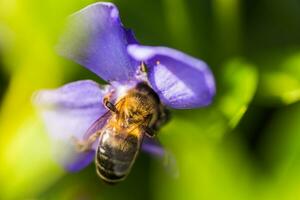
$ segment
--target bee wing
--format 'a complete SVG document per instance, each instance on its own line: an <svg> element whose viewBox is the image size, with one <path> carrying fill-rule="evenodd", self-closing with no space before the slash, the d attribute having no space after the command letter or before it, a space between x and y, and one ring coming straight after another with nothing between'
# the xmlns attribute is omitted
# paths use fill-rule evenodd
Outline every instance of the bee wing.
<svg viewBox="0 0 300 200"><path fill-rule="evenodd" d="M63 166L67 169L72 172L76 172L80 170L90 164L93 160L95 156L96 140L95 141L92 145L90 150L81 152L75 149L76 143L69 144L67 147L65 143L64 150L59 156L60 156L64 158L62 162ZM111 115L112 114L108 111L99 118L91 125L83 136L83 141L86 141L90 136L96 132L101 130L104 126L106 124L107 120ZM60 155L63 153L65 155Z"/></svg>
<svg viewBox="0 0 300 200"><path fill-rule="evenodd" d="M177 178L179 175L179 170L176 161L176 159L173 153L162 146L160 142L156 139L154 138L144 137L144 139L142 145L142 149L143 151L152 155L161 162L164 168L168 174L174 178Z"/></svg>
<svg viewBox="0 0 300 200"><path fill-rule="evenodd" d="M83 140L88 140L92 135L97 133L97 132L101 131L106 124L109 119L112 115L111 111L108 111L100 117L90 126L86 132L83 137ZM92 146L93 149L96 150L97 140L95 140Z"/></svg>
<svg viewBox="0 0 300 200"><path fill-rule="evenodd" d="M100 133L111 117L113 113L113 112L109 110L105 113L94 122L88 129L84 135L82 139L86 141L87 140L89 140L92 135L95 134L99 136L100 136L101 133ZM99 137L96 137L94 142L93 142L92 146L91 146L93 150L96 150L97 148L97 140L95 140ZM124 101L124 99L120 99L115 105L116 106L123 103Z"/></svg>

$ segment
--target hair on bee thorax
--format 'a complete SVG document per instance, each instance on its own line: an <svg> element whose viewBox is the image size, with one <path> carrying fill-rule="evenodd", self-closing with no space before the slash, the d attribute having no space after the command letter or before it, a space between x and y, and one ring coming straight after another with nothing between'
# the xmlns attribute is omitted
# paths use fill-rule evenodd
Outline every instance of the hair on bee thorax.
<svg viewBox="0 0 300 200"><path fill-rule="evenodd" d="M117 107L119 119L123 121L123 124L128 126L133 123L138 124L146 123L151 121L151 119L155 114L156 113L160 103L159 99L155 92L145 83L140 83L135 87L127 92L122 98L116 107Z"/></svg>

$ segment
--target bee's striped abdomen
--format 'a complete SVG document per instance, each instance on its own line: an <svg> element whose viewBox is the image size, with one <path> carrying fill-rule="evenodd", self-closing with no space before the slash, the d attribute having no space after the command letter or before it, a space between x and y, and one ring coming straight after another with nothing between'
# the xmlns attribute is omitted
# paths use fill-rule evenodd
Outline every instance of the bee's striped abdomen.
<svg viewBox="0 0 300 200"><path fill-rule="evenodd" d="M109 183L115 183L120 181L124 179L128 174L139 150L140 143L140 139L134 135L125 135L112 133L114 132L108 129L103 132L100 138L99 144L98 146L95 160L97 173L103 180Z"/></svg>

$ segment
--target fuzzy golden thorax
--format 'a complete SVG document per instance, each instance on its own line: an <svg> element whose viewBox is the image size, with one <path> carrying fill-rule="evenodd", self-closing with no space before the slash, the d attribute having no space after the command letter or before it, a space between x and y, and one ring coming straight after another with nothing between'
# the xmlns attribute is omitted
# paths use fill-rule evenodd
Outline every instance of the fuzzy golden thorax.
<svg viewBox="0 0 300 200"><path fill-rule="evenodd" d="M117 103L118 116L119 120L123 121L125 126L131 126L135 124L136 125L141 126L149 124L151 120L156 114L159 105L157 100L155 96L148 92L143 90L139 90L138 88L135 88L131 90L120 100L120 103Z"/></svg>

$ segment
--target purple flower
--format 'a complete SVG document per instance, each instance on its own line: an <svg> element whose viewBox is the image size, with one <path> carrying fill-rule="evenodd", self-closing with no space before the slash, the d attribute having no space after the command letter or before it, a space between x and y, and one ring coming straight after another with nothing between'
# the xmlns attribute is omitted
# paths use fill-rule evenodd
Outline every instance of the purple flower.
<svg viewBox="0 0 300 200"><path fill-rule="evenodd" d="M47 129L55 145L55 156L64 167L71 171L77 171L90 164L94 157L97 142L93 143L93 148L89 151L82 153L76 151L73 139L82 140L86 139L92 129L89 129L95 121L109 111L103 104L103 98L112 93L112 102L116 103L129 89L134 88L139 82L146 82L155 92L164 106L177 109L190 109L209 105L215 93L215 85L213 76L207 65L202 61L187 55L179 51L165 47L153 47L140 45L135 38L132 31L123 27L120 19L118 10L113 3L95 3L81 10L70 17L66 33L57 48L60 54L80 64L95 73L110 84L103 86L91 80L79 81L67 84L57 89L40 91L36 93L34 100L40 110ZM144 147L146 151L162 153L148 138ZM143 72L140 67L145 64L148 72ZM96 128L101 129L106 123L100 123Z"/></svg>

